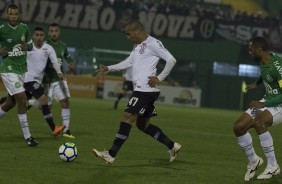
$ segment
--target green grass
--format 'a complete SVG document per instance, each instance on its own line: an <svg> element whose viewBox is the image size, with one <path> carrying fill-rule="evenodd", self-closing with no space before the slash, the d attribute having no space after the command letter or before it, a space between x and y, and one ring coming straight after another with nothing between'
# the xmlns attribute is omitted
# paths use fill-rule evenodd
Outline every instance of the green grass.
<svg viewBox="0 0 282 184"><path fill-rule="evenodd" d="M185 184L236 184L245 183L243 179L246 169L247 160L244 154L240 149L233 134L233 122L240 116L241 112L224 110L167 106L157 105L158 116L152 119L152 123L157 125L172 139L182 144L183 148L174 163L169 163L169 157L166 147L160 144L148 136L138 131L134 125L129 138L120 151L113 166L108 166L101 160L92 155L91 150L94 147L100 150L110 147L118 128L124 102L120 104L119 110L113 110L113 101L89 100L72 98L71 103L71 129L76 138L72 139L61 137L53 138L39 110L32 108L28 113L31 133L40 143L38 147L28 147L24 142L16 114L15 108L1 119L0 140L0 183L7 184L103 184ZM58 149L63 142L74 142L78 148L78 157L74 162L68 163L61 161L58 155ZM275 144L276 155L279 163L282 164L282 151L281 126L275 126L271 131ZM257 153L264 157L257 136L251 131ZM247 183L282 183L282 177L278 176L268 181L253 181ZM60 123L60 109L56 103L52 111L56 122ZM262 172L265 165L257 171Z"/></svg>

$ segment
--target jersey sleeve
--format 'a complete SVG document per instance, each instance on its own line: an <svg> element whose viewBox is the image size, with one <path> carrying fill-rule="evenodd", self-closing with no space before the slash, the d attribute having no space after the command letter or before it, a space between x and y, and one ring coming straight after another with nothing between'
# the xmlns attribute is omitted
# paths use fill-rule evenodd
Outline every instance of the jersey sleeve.
<svg viewBox="0 0 282 184"><path fill-rule="evenodd" d="M55 50L54 49L52 46L48 45L49 57L50 61L54 64L54 63L58 63L58 61Z"/></svg>
<svg viewBox="0 0 282 184"><path fill-rule="evenodd" d="M276 106L280 104L282 104L282 93L278 95L277 95L274 97L265 101L265 106L267 107L271 107ZM277 67L273 67L276 69L275 72L277 77L277 81L280 88L281 90L282 88L282 72L279 72L277 69L278 68L282 68L282 60L279 60L279 62L277 61L275 62L275 66Z"/></svg>
<svg viewBox="0 0 282 184"><path fill-rule="evenodd" d="M152 51L159 57L166 61L168 61L172 58L173 58L172 54L164 47L161 41L157 40L156 41L149 45L149 47L151 50Z"/></svg>
<svg viewBox="0 0 282 184"><path fill-rule="evenodd" d="M118 71L126 69L132 67L133 62L132 57L132 52L126 59L117 64L108 66L108 70L111 71Z"/></svg>
<svg viewBox="0 0 282 184"><path fill-rule="evenodd" d="M26 25L26 33L25 37L26 35L26 40L25 41L28 45L28 51L31 51L33 46L32 36L29 28L26 24L25 27Z"/></svg>
<svg viewBox="0 0 282 184"><path fill-rule="evenodd" d="M73 59L69 53L67 49L67 45L65 48L64 55L63 56L67 63L69 64L74 62Z"/></svg>

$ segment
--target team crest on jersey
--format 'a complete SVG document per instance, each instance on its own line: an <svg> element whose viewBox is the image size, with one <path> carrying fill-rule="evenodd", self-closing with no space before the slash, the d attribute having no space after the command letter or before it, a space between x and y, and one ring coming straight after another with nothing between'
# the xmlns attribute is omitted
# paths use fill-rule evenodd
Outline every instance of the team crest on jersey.
<svg viewBox="0 0 282 184"><path fill-rule="evenodd" d="M141 46L141 47L139 51L140 54L142 54L146 51L145 50L147 47L146 43L143 43Z"/></svg>
<svg viewBox="0 0 282 184"><path fill-rule="evenodd" d="M34 83L33 86L34 89L38 89L40 86L40 84L38 83Z"/></svg>
<svg viewBox="0 0 282 184"><path fill-rule="evenodd" d="M21 41L23 42L27 41L26 40L24 33L21 37Z"/></svg>
<svg viewBox="0 0 282 184"><path fill-rule="evenodd" d="M8 52L8 56L21 56L26 54L26 52L22 51L21 50L21 44L17 44L12 48L14 49L10 52Z"/></svg>
<svg viewBox="0 0 282 184"><path fill-rule="evenodd" d="M267 81L269 82L273 82L273 79L271 75L267 75L266 78Z"/></svg>
<svg viewBox="0 0 282 184"><path fill-rule="evenodd" d="M8 68L8 70L12 70L12 66L10 65L6 68Z"/></svg>
<svg viewBox="0 0 282 184"><path fill-rule="evenodd" d="M20 82L16 82L15 84L15 88L20 88L22 86Z"/></svg>
<svg viewBox="0 0 282 184"><path fill-rule="evenodd" d="M7 41L7 43L12 43L13 39L9 38L5 41Z"/></svg>

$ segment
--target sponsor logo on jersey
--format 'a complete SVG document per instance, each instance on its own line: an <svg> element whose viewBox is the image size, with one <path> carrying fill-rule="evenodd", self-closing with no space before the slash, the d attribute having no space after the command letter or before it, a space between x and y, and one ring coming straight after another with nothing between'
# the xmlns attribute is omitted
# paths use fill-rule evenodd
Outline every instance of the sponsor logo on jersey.
<svg viewBox="0 0 282 184"><path fill-rule="evenodd" d="M266 77L266 80L269 82L273 82L273 79L271 75L269 73Z"/></svg>
<svg viewBox="0 0 282 184"><path fill-rule="evenodd" d="M25 51L21 51L21 47L20 46L22 45L18 44L14 46L12 51L10 52L8 52L8 56L21 56L26 55L26 52Z"/></svg>
<svg viewBox="0 0 282 184"><path fill-rule="evenodd" d="M272 89L272 87L265 81L264 80L264 85L266 90L268 94L278 94L278 92L279 94L278 89Z"/></svg>
<svg viewBox="0 0 282 184"><path fill-rule="evenodd" d="M273 63L280 75L282 76L282 68L281 63L277 60L278 61L274 61L274 63Z"/></svg>

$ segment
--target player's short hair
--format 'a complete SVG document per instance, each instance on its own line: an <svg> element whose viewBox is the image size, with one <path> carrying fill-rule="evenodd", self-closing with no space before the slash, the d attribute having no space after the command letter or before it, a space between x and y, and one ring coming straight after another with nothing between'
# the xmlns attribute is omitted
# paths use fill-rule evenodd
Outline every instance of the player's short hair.
<svg viewBox="0 0 282 184"><path fill-rule="evenodd" d="M144 28L142 24L139 20L130 20L132 21L128 22L126 26L130 26L132 29L133 30L145 31L144 30Z"/></svg>
<svg viewBox="0 0 282 184"><path fill-rule="evenodd" d="M6 13L7 13L9 9L15 9L13 10L18 9L20 13L20 9L19 6L18 6L14 4L9 4L6 9Z"/></svg>
<svg viewBox="0 0 282 184"><path fill-rule="evenodd" d="M41 27L35 27L34 29L34 33L36 31L40 31L44 32L44 29Z"/></svg>
<svg viewBox="0 0 282 184"><path fill-rule="evenodd" d="M254 37L251 41L253 46L257 48L261 48L265 51L266 51L270 48L269 47L267 40L263 37L257 36L259 37Z"/></svg>
<svg viewBox="0 0 282 184"><path fill-rule="evenodd" d="M60 29L60 25L57 23L51 23L48 28L53 27L59 27Z"/></svg>

